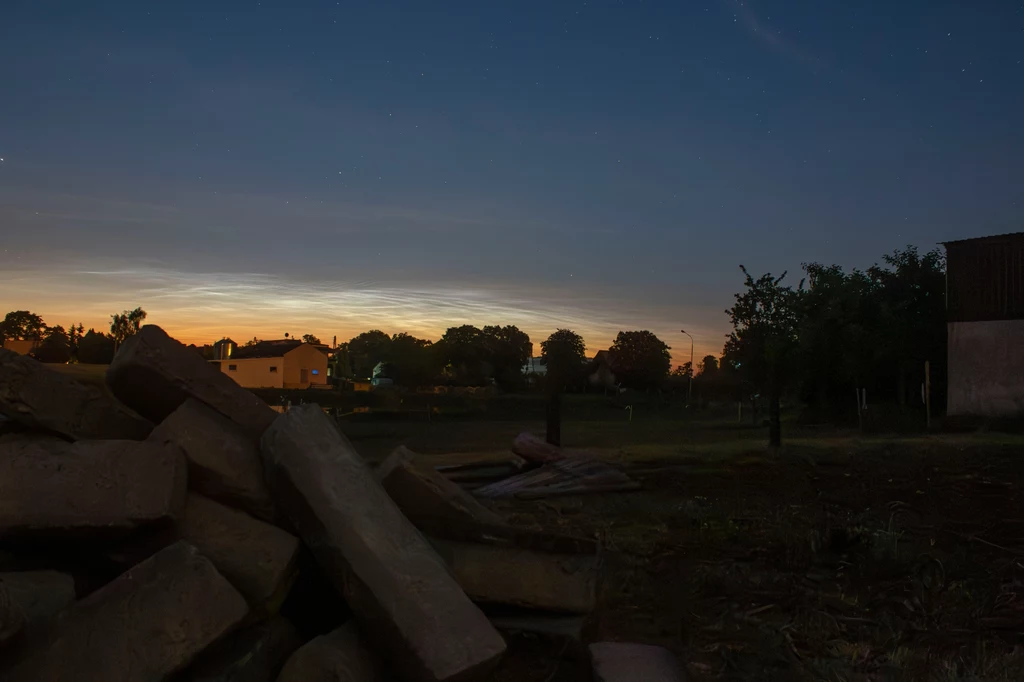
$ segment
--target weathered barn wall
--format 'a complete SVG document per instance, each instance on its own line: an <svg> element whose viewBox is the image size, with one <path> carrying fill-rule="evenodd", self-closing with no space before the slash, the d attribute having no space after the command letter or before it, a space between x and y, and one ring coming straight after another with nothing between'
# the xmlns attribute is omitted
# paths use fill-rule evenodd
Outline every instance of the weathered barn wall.
<svg viewBox="0 0 1024 682"><path fill-rule="evenodd" d="M989 321L954 322L948 323L948 415L973 415L995 417L1024 416L1024 320L993 320Z"/></svg>

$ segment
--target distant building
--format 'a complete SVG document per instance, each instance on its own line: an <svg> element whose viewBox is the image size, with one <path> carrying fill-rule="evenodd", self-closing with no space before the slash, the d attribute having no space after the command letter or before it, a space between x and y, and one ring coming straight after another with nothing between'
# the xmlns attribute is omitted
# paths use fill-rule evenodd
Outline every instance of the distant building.
<svg viewBox="0 0 1024 682"><path fill-rule="evenodd" d="M213 344L213 359L218 360L226 360L232 357L237 348L237 344L230 338L223 338Z"/></svg>
<svg viewBox="0 0 1024 682"><path fill-rule="evenodd" d="M215 360L222 372L231 377L242 386L249 388L266 388L301 389L327 386L328 379L328 360L326 354L316 346L294 339L259 341L254 345L235 348L227 359Z"/></svg>
<svg viewBox="0 0 1024 682"><path fill-rule="evenodd" d="M547 374L547 366L543 362L542 357L530 357L522 368L523 374L534 374L542 376Z"/></svg>
<svg viewBox="0 0 1024 682"><path fill-rule="evenodd" d="M27 339L23 340L17 339L4 339L2 346L5 349L14 352L20 355L27 355L37 348L40 343L40 339Z"/></svg>
<svg viewBox="0 0 1024 682"><path fill-rule="evenodd" d="M943 243L947 257L948 415L973 415L993 417L1024 416L1024 232Z"/></svg>
<svg viewBox="0 0 1024 682"><path fill-rule="evenodd" d="M602 350L597 352L594 358L589 361L587 369L587 377L591 386L605 390L613 389L616 385L616 379L611 360L611 354L609 350Z"/></svg>

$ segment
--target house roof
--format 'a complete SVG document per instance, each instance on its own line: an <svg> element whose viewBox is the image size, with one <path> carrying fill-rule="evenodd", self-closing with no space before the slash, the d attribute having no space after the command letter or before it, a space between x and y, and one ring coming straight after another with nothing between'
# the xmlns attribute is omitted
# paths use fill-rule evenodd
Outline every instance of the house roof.
<svg viewBox="0 0 1024 682"><path fill-rule="evenodd" d="M238 347L231 355L230 360L261 358L281 357L303 344L303 342L297 339L284 339L280 340L275 340L261 341L251 346Z"/></svg>

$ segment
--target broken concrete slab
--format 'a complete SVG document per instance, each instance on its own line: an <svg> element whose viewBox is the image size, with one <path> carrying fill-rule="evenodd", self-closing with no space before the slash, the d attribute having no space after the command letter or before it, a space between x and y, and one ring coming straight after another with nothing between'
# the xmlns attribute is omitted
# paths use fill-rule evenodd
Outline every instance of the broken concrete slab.
<svg viewBox="0 0 1024 682"><path fill-rule="evenodd" d="M517 548L438 540L431 540L435 547L450 567L459 585L473 601L483 604L498 604L561 612L587 614L595 607L598 576L598 560L594 555L554 554Z"/></svg>
<svg viewBox="0 0 1024 682"><path fill-rule="evenodd" d="M543 464L561 459L565 456L560 447L551 444L527 432L523 432L518 435L513 442L512 449L513 453L534 464Z"/></svg>
<svg viewBox="0 0 1024 682"><path fill-rule="evenodd" d="M173 443L182 449L189 462L189 489L228 505L241 509L267 521L273 521L275 517L274 506L264 479L263 467L256 441L246 435L231 421L205 404L193 398L189 398L158 425L149 437L151 441Z"/></svg>
<svg viewBox="0 0 1024 682"><path fill-rule="evenodd" d="M194 547L182 542L167 548L128 571L112 582L59 614L25 659L6 674L4 682L35 682L41 680L61 682L162 682L192 662L196 655L236 626L249 613L245 600Z"/></svg>
<svg viewBox="0 0 1024 682"><path fill-rule="evenodd" d="M494 668L505 650L505 643L480 610L463 593L441 560L374 478L373 473L330 418L315 403L292 408L278 418L262 437L262 448L268 483L279 507L285 511L334 584L342 592L369 639L393 660L404 678L423 681L484 679Z"/></svg>
<svg viewBox="0 0 1024 682"><path fill-rule="evenodd" d="M153 427L151 422L127 408L99 387L83 384L53 370L31 358L0 348L0 412L10 419L30 428L47 430L69 439L120 439L141 440L147 437Z"/></svg>
<svg viewBox="0 0 1024 682"><path fill-rule="evenodd" d="M683 682L685 678L676 658L672 653L663 647L633 643L599 642L590 645L594 682L633 682L641 679L647 682Z"/></svg>
<svg viewBox="0 0 1024 682"><path fill-rule="evenodd" d="M504 525L502 518L488 509L457 485L447 479L432 468L416 466L415 453L400 445L377 469L377 475L384 489L405 515L417 528L441 537L449 537L448 533L456 533L458 538L468 529L474 529L484 525Z"/></svg>
<svg viewBox="0 0 1024 682"><path fill-rule="evenodd" d="M75 579L69 574L47 570L37 571L0 572L0 583L7 592L11 601L19 607L25 619L25 630L34 631L45 625L51 618L75 601Z"/></svg>
<svg viewBox="0 0 1024 682"><path fill-rule="evenodd" d="M622 472L594 458L581 455L573 455L549 462L537 468L473 490L473 496L484 498L499 498L536 499L561 495L575 495L605 492L637 490L642 486Z"/></svg>
<svg viewBox="0 0 1024 682"><path fill-rule="evenodd" d="M183 509L187 473L185 457L177 447L141 441L116 440L64 443L52 440L0 444L0 536L30 539L62 534L85 537L106 537L123 534L144 524L176 517Z"/></svg>
<svg viewBox="0 0 1024 682"><path fill-rule="evenodd" d="M275 682L285 662L303 643L294 626L284 617L278 616L260 624L235 632L202 653L191 666L176 678L174 682Z"/></svg>
<svg viewBox="0 0 1024 682"><path fill-rule="evenodd" d="M276 682L385 682L386 678L377 659L367 648L354 623L348 623L329 633L315 638L295 652L287 661Z"/></svg>
<svg viewBox="0 0 1024 682"><path fill-rule="evenodd" d="M241 511L230 508L195 493L188 493L184 513L176 525L177 535L197 548L246 598L254 610L275 612L283 601L294 578L300 547L299 539L277 527L257 519Z"/></svg>
<svg viewBox="0 0 1024 682"><path fill-rule="evenodd" d="M269 406L206 360L199 354L170 337L159 326L147 325L122 345L107 372L107 385L120 400L154 422L161 422L190 397L200 400L239 426L244 434L256 441L277 415Z"/></svg>

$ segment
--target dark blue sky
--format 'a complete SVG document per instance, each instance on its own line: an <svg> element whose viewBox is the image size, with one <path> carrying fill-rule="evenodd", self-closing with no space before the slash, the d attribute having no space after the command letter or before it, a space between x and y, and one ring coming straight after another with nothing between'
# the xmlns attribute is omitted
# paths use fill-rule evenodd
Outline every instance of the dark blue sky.
<svg viewBox="0 0 1024 682"><path fill-rule="evenodd" d="M37 310L52 323L100 324L109 312L142 303L154 320L187 339L311 332L346 337L371 326L435 337L450 323L517 323L539 341L557 326L574 325L595 351L623 328L651 328L680 350L680 325L695 333L699 350L719 351L728 322L722 312L741 283L739 262L756 271L794 269L810 259L866 268L897 247L1021 229L1024 196L1024 10L1021 2L904 1L504 2L8 2L0 12L0 232L2 236L0 304Z"/></svg>

